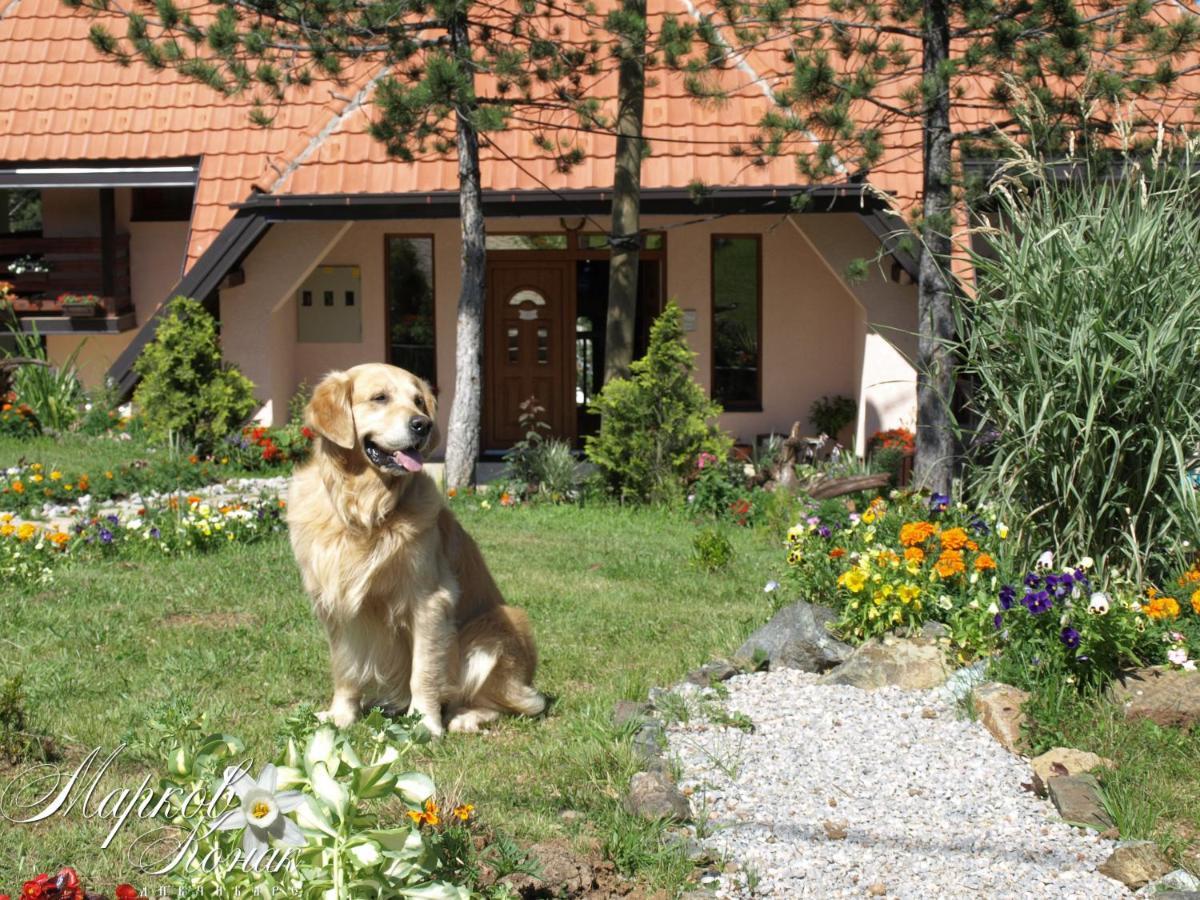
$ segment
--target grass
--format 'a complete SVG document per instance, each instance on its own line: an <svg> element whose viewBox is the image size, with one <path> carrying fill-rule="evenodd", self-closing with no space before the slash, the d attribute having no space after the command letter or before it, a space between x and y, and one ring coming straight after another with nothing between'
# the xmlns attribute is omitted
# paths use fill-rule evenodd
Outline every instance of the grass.
<svg viewBox="0 0 1200 900"><path fill-rule="evenodd" d="M1200 727L1187 732L1159 726L1147 720L1126 721L1120 708L1093 693L1080 695L1072 686L1061 684L1037 686L1025 709L1033 724L1029 733L1034 754L1056 746L1065 746L1090 751L1115 762L1113 770L1098 770L1107 807L1124 840L1155 840L1181 866L1200 873Z"/></svg>
<svg viewBox="0 0 1200 900"><path fill-rule="evenodd" d="M621 866L660 886L678 886L689 871L680 853L660 849L658 827L632 821L619 813L619 799L635 767L631 751L610 721L616 699L643 697L650 686L676 681L689 669L731 649L770 613L760 586L780 568L779 551L759 535L740 529L730 534L737 554L729 569L710 575L687 562L696 526L670 512L609 507L540 507L484 510L461 500L456 506L465 525L477 537L505 595L533 616L542 658L537 684L555 699L546 719L506 722L488 736L453 736L419 753L412 762L433 774L441 789L475 803L481 824L525 844L557 837L604 851ZM95 746L114 747L125 737L147 737L150 722L166 709L208 713L212 728L243 736L250 758L265 759L281 721L301 705L323 706L328 700L327 653L323 636L308 607L285 537L261 544L226 549L211 557L138 560L62 568L55 588L35 593L0 586L0 679L20 672L24 680L31 727L55 736L66 750L61 767L71 767ZM109 825L76 811L32 825L0 825L0 894L32 874L70 864L105 889L135 874L122 862L145 825L127 825L107 851L99 848ZM154 765L125 754L95 796L114 788L136 788ZM560 814L569 809L584 814L569 824Z"/></svg>
<svg viewBox="0 0 1200 900"><path fill-rule="evenodd" d="M168 451L160 447L151 446L139 439L124 440L92 437L76 433L68 433L52 437L43 435L35 438L23 439L0 435L0 465L7 467L22 461L29 463L38 462L49 468L56 467L68 471L102 472L107 469L114 469L138 459L149 459L166 456Z"/></svg>

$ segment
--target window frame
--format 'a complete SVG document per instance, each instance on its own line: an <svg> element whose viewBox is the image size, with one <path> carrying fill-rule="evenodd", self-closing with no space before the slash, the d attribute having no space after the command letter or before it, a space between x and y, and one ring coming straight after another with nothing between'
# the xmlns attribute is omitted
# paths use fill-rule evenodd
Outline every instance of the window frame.
<svg viewBox="0 0 1200 900"><path fill-rule="evenodd" d="M710 397L720 402L725 412L761 412L763 408L763 378L764 358L763 335L763 277L762 234L755 232L711 233L709 242L710 258L710 328L709 352ZM746 403L728 404L717 397L717 364L716 353L717 313L716 244L719 240L748 239L755 241L756 289L756 336L757 356L755 397Z"/></svg>
<svg viewBox="0 0 1200 900"><path fill-rule="evenodd" d="M384 234L383 258L384 278L384 320L385 356L388 364L394 365L391 354L392 347L391 332L392 318L391 291L390 242L395 239L414 240L427 239L430 243L431 270L430 275L430 289L432 298L431 323L434 370L430 385L436 397L438 390L438 346L437 307L436 244L436 236L432 233L421 233L389 232Z"/></svg>

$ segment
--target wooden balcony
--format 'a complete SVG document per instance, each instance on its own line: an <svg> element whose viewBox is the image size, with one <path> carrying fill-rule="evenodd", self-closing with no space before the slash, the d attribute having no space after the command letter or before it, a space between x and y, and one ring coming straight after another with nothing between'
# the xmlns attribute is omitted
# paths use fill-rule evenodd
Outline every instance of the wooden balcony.
<svg viewBox="0 0 1200 900"><path fill-rule="evenodd" d="M48 237L0 236L0 281L11 282L16 298L12 308L20 319L36 319L40 332L47 333L65 331L122 331L134 327L135 319L131 297L129 235L113 234L109 237ZM101 300L96 314L89 318L67 317L58 298L63 294L94 295ZM29 258L39 263L44 272L30 271L15 275L7 270L10 263L23 258Z"/></svg>

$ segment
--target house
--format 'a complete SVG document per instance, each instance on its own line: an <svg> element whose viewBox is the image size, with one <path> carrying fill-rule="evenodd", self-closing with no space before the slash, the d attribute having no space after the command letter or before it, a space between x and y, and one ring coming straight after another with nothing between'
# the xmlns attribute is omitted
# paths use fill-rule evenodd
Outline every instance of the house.
<svg viewBox="0 0 1200 900"><path fill-rule="evenodd" d="M393 361L431 380L439 389L443 425L452 401L459 252L456 161L431 154L408 164L389 159L368 134L372 81L348 89L319 84L290 96L269 128L250 123L248 101L227 98L175 74L136 64L123 68L100 56L87 41L90 19L55 0L12 0L0 8L0 267L24 258L14 281L22 329L38 328L54 360L76 351L86 381L132 385L132 360L152 333L155 310L176 293L202 298L220 318L224 354L256 384L261 422L280 422L297 387L332 369L369 361ZM791 197L806 186L787 157L752 166L736 148L747 145L769 101L769 87L748 59L722 76L730 100L718 106L695 104L670 72L655 73L644 115L652 153L645 163L639 339L667 298L681 305L700 380L726 408L720 424L746 443L806 419L814 399L839 394L857 399L858 418L840 437L861 450L872 432L915 422L915 262L897 248L859 284L843 277L851 260L875 257L899 221L877 194L851 182L818 188L805 212L792 212ZM519 439L518 404L537 395L558 435L575 441L597 426L585 409L602 378L613 139L587 134L583 162L564 172L538 147L529 128L517 126L490 137L482 153L488 245L483 448L495 453ZM912 157L900 156L871 175L877 187L903 193L920 176ZM67 316L56 298L63 292L94 294L103 301L93 316ZM694 9L686 0L655 0L683 15ZM709 189L698 202L689 187L697 181Z"/></svg>

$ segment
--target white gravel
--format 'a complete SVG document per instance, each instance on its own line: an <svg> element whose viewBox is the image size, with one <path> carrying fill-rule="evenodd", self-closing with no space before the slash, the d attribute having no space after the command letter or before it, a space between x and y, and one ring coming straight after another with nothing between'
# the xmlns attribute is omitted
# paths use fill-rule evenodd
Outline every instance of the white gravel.
<svg viewBox="0 0 1200 900"><path fill-rule="evenodd" d="M824 898L883 896L905 898L1117 898L1130 896L1124 886L1096 872L1115 844L1058 820L1052 805L1020 787L1031 778L1027 762L1006 752L979 724L960 717L946 691L869 691L844 686L818 686L814 675L785 670L737 677L727 682L729 698L716 704L750 717L756 729L752 734L696 718L668 727L669 753L680 764L680 788L689 795L697 823L697 839L723 863L715 897ZM845 838L830 838L826 822L835 835L844 827Z"/></svg>

